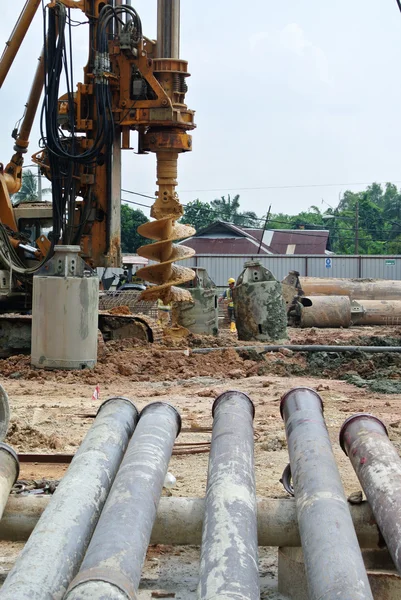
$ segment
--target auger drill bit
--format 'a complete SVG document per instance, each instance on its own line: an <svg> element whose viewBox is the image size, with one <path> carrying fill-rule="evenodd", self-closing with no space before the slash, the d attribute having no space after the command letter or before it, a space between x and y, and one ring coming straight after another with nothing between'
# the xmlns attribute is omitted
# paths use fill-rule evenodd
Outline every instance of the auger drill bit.
<svg viewBox="0 0 401 600"><path fill-rule="evenodd" d="M179 201L175 188L177 184L177 171L178 153L162 151L156 153L157 161L157 184L159 189L156 193L157 198L151 209L151 216L157 220L138 226L139 234L156 242L138 248L138 254L158 263L149 265L137 271L137 276L156 285L142 292L141 296L142 300L155 300L160 299L166 304L183 301L193 301L189 290L175 287L194 278L195 274L192 269L172 264L176 261L184 260L192 257L195 253L194 249L181 245L173 244L174 240L185 239L195 234L195 229L188 225L177 223L178 219L183 215L183 208Z"/></svg>

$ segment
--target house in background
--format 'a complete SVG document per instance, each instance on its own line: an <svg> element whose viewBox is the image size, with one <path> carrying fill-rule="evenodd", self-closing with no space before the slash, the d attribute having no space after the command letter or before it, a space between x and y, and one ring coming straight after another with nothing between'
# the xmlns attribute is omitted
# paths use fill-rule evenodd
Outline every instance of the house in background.
<svg viewBox="0 0 401 600"><path fill-rule="evenodd" d="M317 255L332 254L329 249L329 230L307 230L303 229L295 230L267 230L241 227L222 221L217 221L209 226L197 232L195 236L179 242L194 249L197 255L275 255L279 254L296 255Z"/></svg>

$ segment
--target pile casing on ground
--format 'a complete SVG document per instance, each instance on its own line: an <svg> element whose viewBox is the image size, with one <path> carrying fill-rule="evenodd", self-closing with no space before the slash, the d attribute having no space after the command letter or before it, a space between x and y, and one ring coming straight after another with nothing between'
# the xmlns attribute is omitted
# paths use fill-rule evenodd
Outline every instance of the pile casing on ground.
<svg viewBox="0 0 401 600"><path fill-rule="evenodd" d="M326 295L335 296L347 296L353 299L380 300L401 300L401 281L395 280L356 279L338 278L326 278L300 277L300 283L303 291L306 296L322 296Z"/></svg>
<svg viewBox="0 0 401 600"><path fill-rule="evenodd" d="M218 298L215 284L208 275L206 269L194 267L195 276L193 279L182 286L188 289L192 295L193 302L187 302L185 301L173 304L176 312L178 324L195 334L214 335L218 335Z"/></svg>
<svg viewBox="0 0 401 600"><path fill-rule="evenodd" d="M352 302L348 296L311 296L299 298L299 310L296 318L297 324L304 328L313 327L323 328L326 327L333 328L342 327L346 328L352 325L396 325L401 323L401 300L353 300Z"/></svg>
<svg viewBox="0 0 401 600"><path fill-rule="evenodd" d="M233 295L234 299L238 334L239 340L258 340L262 341L277 340L287 338L287 316L286 307L282 293L282 285L274 277L271 272L256 260L245 262L244 269L238 279Z"/></svg>

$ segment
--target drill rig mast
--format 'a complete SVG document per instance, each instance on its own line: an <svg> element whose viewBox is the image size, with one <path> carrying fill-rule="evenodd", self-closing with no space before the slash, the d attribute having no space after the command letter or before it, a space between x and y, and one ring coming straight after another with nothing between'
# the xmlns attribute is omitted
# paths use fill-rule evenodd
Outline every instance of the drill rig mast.
<svg viewBox="0 0 401 600"><path fill-rule="evenodd" d="M120 229L121 149L130 149L131 131L138 132L138 154L154 152L157 158L157 198L150 214L157 220L142 227L141 233L157 242L141 249L140 254L161 263L143 269L141 276L158 285L145 293L166 300L183 298L182 291L172 291L172 285L193 278L193 271L171 264L193 254L190 249L172 244L173 240L194 234L193 228L175 223L184 213L176 193L178 154L192 150L190 130L194 128L194 113L185 105L187 62L179 58L179 0L158 0L158 41L152 41L143 35L140 17L134 8L120 0L53 0L46 7L47 34L24 117L19 130L15 132L15 154L5 168L0 168L0 266L10 274L11 287L27 297L30 292L32 275L45 265L57 244L80 245L81 255L90 267L120 266ZM10 197L20 189L23 160L28 148L30 132L43 88L44 92L42 115L42 150L34 154L33 160L52 183L52 231L48 236L41 233L34 239L27 240L21 233ZM89 56L82 82L73 90L72 64L72 16L79 9L89 22ZM27 1L0 61L0 86L4 80L38 6L39 0ZM68 91L60 96L60 87L64 77Z"/></svg>

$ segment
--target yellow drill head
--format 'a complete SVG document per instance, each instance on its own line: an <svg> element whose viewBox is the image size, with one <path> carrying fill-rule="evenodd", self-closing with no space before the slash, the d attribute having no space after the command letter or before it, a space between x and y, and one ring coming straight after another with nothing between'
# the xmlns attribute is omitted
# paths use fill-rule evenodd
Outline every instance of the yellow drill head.
<svg viewBox="0 0 401 600"><path fill-rule="evenodd" d="M185 246L173 244L173 241L188 238L196 233L193 227L175 222L183 215L183 209L175 192L178 154L174 152L159 152L157 156L157 172L159 189L157 193L157 199L151 210L151 216L158 220L146 223L138 227L138 233L144 237L154 240L156 242L137 249L139 255L157 263L140 269L137 273L139 277L156 285L149 288L140 295L143 300L154 300L161 299L165 303L185 301L193 301L189 290L175 287L194 278L196 273L191 269L175 265L174 262L190 258L195 254L194 250Z"/></svg>

